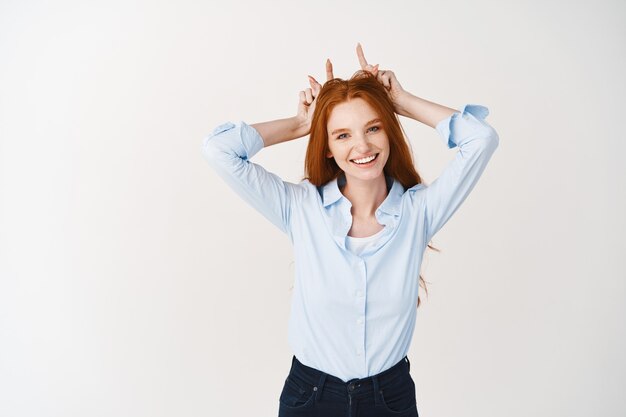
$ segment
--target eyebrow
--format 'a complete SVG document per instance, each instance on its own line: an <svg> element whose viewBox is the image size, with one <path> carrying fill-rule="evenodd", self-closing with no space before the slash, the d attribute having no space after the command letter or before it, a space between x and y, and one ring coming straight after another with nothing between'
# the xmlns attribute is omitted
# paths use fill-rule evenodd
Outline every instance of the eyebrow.
<svg viewBox="0 0 626 417"><path fill-rule="evenodd" d="M338 133L344 132L348 132L351 130L346 128L342 128L340 129L336 129L331 132L331 135L334 135ZM365 124L365 127L369 126L376 123L381 122L381 120L377 118L372 120L371 120Z"/></svg>

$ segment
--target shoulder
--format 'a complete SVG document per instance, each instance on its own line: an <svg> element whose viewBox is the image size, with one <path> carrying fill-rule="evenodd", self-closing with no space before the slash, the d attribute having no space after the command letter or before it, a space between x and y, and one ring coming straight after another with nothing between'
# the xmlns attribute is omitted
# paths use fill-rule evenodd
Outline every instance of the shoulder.
<svg viewBox="0 0 626 417"><path fill-rule="evenodd" d="M311 195L317 194L317 187L310 183L308 179L304 179L298 183L289 182L285 181L289 188L293 196L298 200L306 200L311 198Z"/></svg>
<svg viewBox="0 0 626 417"><path fill-rule="evenodd" d="M414 193L420 190L427 188L427 185L420 183L421 184L417 184L407 189L405 192L409 192Z"/></svg>
<svg viewBox="0 0 626 417"><path fill-rule="evenodd" d="M404 194L404 198L409 200L414 205L423 199L424 195L424 191L428 189L428 185L421 183L413 186L405 190Z"/></svg>

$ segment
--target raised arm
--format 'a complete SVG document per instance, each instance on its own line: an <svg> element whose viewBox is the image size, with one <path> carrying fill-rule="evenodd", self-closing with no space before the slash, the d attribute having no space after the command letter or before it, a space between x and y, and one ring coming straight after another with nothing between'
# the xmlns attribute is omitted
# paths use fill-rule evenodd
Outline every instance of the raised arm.
<svg viewBox="0 0 626 417"><path fill-rule="evenodd" d="M425 207L426 221L426 242L430 241L435 234L441 229L462 204L474 188L499 144L499 137L495 129L484 120L490 111L482 105L465 104L460 112L455 112L436 124L436 129L445 145L449 148L459 148L453 160L448 163L439 177L428 186L418 191L416 197L421 193ZM421 201L418 197L414 201Z"/></svg>
<svg viewBox="0 0 626 417"><path fill-rule="evenodd" d="M315 103L314 98L322 87L311 83L313 88L301 91L297 116L249 125L243 121L223 123L215 128L203 141L202 148L204 157L217 173L238 195L284 232L290 235L289 221L292 208L299 198L299 186L283 180L278 176L249 160L264 147L301 137L309 133L312 113Z"/></svg>
<svg viewBox="0 0 626 417"><path fill-rule="evenodd" d="M257 130L263 140L265 147L299 138L305 136L309 130L306 125L306 123L300 118L296 116L288 118L280 119L252 124L250 126Z"/></svg>
<svg viewBox="0 0 626 417"><path fill-rule="evenodd" d="M242 121L224 123L218 126L204 139L202 148L205 159L218 175L243 199L286 234L290 235L290 218L291 210L297 198L297 185L284 181L277 175L249 160L264 147L263 139L254 128Z"/></svg>
<svg viewBox="0 0 626 417"><path fill-rule="evenodd" d="M449 162L437 179L429 187L414 187L415 192L421 188L418 194L423 193L426 217L426 242L430 241L435 234L441 229L466 199L477 183L499 143L498 133L484 120L490 111L484 106L467 104L459 111L420 98L406 92L399 96L398 105L403 115L426 124L436 129L447 148L459 148L453 160ZM395 81L395 76L391 75L390 79ZM416 202L421 201L415 197Z"/></svg>
<svg viewBox="0 0 626 417"><path fill-rule="evenodd" d="M386 89L389 97L393 103L396 113L423 123L436 129L447 148L459 147L454 159L450 161L438 178L429 186L418 184L410 189L415 204L425 204L427 243L436 234L457 210L475 186L499 143L498 133L484 120L490 111L484 106L467 104L459 111L418 97L404 90L392 70L379 70L377 65L371 66L365 58L360 44L357 44L357 54L361 68L374 74Z"/></svg>

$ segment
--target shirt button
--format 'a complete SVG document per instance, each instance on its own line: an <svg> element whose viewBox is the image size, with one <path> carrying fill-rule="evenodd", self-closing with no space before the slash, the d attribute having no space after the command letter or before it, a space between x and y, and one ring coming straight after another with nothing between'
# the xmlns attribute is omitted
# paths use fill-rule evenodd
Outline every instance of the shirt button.
<svg viewBox="0 0 626 417"><path fill-rule="evenodd" d="M357 348L356 351L356 355L360 356L362 352L360 348Z"/></svg>
<svg viewBox="0 0 626 417"><path fill-rule="evenodd" d="M357 298L358 297L362 297L362 293L363 295L362 291L358 290L356 293Z"/></svg>
<svg viewBox="0 0 626 417"><path fill-rule="evenodd" d="M358 318L357 321L358 324L362 324L363 322L363 318Z"/></svg>

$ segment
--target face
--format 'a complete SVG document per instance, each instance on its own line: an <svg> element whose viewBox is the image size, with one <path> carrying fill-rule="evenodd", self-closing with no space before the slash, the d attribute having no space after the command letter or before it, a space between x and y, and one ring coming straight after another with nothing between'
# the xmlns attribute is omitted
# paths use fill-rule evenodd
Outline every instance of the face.
<svg viewBox="0 0 626 417"><path fill-rule="evenodd" d="M345 173L347 180L374 180L384 175L383 170L389 155L389 145L388 138L377 113L366 101L360 98L355 98L339 104L333 108L327 125L329 152L326 157L333 157L338 165ZM372 156L376 156L372 161Z"/></svg>

